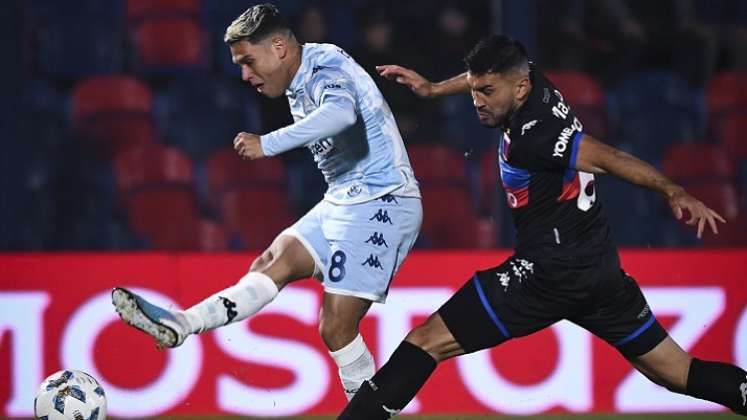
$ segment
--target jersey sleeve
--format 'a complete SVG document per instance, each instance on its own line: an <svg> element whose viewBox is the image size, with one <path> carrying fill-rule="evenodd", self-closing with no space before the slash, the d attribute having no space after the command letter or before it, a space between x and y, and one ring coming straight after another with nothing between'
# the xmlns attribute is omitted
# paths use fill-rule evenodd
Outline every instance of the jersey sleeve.
<svg viewBox="0 0 747 420"><path fill-rule="evenodd" d="M583 130L581 122L565 107L568 112L547 113L535 119L528 119L512 127L512 143L522 151L516 155L518 161L528 169L540 171L562 171L566 169L575 169L578 149Z"/></svg>
<svg viewBox="0 0 747 420"><path fill-rule="evenodd" d="M339 67L325 66L318 66L309 81L306 88L312 100L317 107L322 105L326 99L333 96L345 98L357 105L355 84L352 76L348 74Z"/></svg>

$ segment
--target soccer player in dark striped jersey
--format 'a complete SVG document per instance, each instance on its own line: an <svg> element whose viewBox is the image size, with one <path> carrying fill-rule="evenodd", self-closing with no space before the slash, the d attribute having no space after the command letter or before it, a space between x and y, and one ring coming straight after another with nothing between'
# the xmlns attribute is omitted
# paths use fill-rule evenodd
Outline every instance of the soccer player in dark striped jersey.
<svg viewBox="0 0 747 420"><path fill-rule="evenodd" d="M526 336L566 318L613 345L633 366L652 381L673 391L718 403L747 416L747 372L734 365L697 359L684 351L659 324L635 280L623 270L594 186L594 175L610 174L663 194L677 219L688 216L687 224L696 225L698 238L709 227L715 235L723 218L650 165L589 136L559 90L530 63L522 45L506 37L493 35L479 42L465 59L467 72L434 85L412 70L392 65L379 67L381 75L407 86L422 98L470 92L480 121L485 126L500 129L498 161L500 176L517 230L518 242L514 255L496 267L475 273L440 309L410 333L376 375L363 385L339 418L361 420L387 419L404 409L440 362L449 358L493 347L511 338Z"/></svg>

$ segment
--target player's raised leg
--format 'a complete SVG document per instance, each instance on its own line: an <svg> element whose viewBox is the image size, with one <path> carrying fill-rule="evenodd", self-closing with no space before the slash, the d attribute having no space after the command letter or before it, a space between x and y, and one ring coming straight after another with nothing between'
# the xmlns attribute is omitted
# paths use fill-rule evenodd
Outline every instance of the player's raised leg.
<svg viewBox="0 0 747 420"><path fill-rule="evenodd" d="M692 357L681 348L671 337L667 337L652 350L631 360L634 367L654 382L674 392L688 395L720 404L739 414L747 415L747 372L737 366L721 362L705 361Z"/></svg>
<svg viewBox="0 0 747 420"><path fill-rule="evenodd" d="M215 294L185 311L172 311L153 305L141 297L123 288L115 288L112 293L113 304L119 314L125 322L149 334L163 347L177 347L190 335L203 332L234 322L240 321L254 314L271 302L282 288L290 282L313 276L316 265L315 260L297 238L289 235L280 234L273 242L252 264L250 270L238 283Z"/></svg>

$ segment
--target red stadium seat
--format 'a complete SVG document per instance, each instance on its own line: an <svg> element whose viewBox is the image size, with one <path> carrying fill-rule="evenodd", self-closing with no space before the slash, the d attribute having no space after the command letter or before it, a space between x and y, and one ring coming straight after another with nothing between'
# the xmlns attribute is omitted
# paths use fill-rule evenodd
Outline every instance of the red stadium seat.
<svg viewBox="0 0 747 420"><path fill-rule="evenodd" d="M603 91L597 82L590 76L581 72L569 71L557 71L553 72L547 72L546 75L564 96L565 102L572 106L581 107L604 107L604 96Z"/></svg>
<svg viewBox="0 0 747 420"><path fill-rule="evenodd" d="M710 115L717 117L733 111L743 111L747 105L747 72L743 71L733 71L718 73L711 81L708 88L707 100Z"/></svg>
<svg viewBox="0 0 747 420"><path fill-rule="evenodd" d="M703 244L710 247L733 247L738 246L742 247L747 246L747 215L741 215L732 220L729 220L727 224L719 224L719 235L714 235L708 228L703 237Z"/></svg>
<svg viewBox="0 0 747 420"><path fill-rule="evenodd" d="M416 178L422 183L436 182L461 183L465 183L465 165L464 158L457 152L445 146L435 145L416 145L408 148L408 153Z"/></svg>
<svg viewBox="0 0 747 420"><path fill-rule="evenodd" d="M713 209L728 221L733 219L737 216L738 210L738 201L736 189L732 183L725 181L708 182L706 181L684 185L686 190L692 195L700 200L707 206ZM731 225L727 224L724 228L728 229ZM687 214L683 219L687 220Z"/></svg>
<svg viewBox="0 0 747 420"><path fill-rule="evenodd" d="M493 214L500 204L499 198L502 193L502 189L498 167L497 152L494 147L484 155L480 163L480 191L481 195L480 210L488 214Z"/></svg>
<svg viewBox="0 0 747 420"><path fill-rule="evenodd" d="M228 235L222 224L208 219L201 219L196 223L195 230L194 243L190 244L190 249L206 252L211 252L226 251L228 248Z"/></svg>
<svg viewBox="0 0 747 420"><path fill-rule="evenodd" d="M734 114L724 117L721 121L719 131L722 144L732 159L747 159L747 113L742 114Z"/></svg>
<svg viewBox="0 0 747 420"><path fill-rule="evenodd" d="M151 114L153 107L153 99L150 90L138 80L127 76L96 76L84 80L77 84L72 93L72 124L77 136L85 144L90 147L99 155L107 159L131 147L136 147L155 142L157 136L154 121Z"/></svg>
<svg viewBox="0 0 747 420"><path fill-rule="evenodd" d="M674 145L667 150L662 162L664 173L671 178L680 182L688 182L703 181L704 179L729 178L733 176L735 172L734 165L724 149L717 145L700 143Z"/></svg>
<svg viewBox="0 0 747 420"><path fill-rule="evenodd" d="M201 69L207 67L206 39L201 26L197 20L189 18L170 18L168 19L156 19L144 21L134 29L133 38L136 54L136 64L142 71L149 72L168 71L174 69Z"/></svg>
<svg viewBox="0 0 747 420"><path fill-rule="evenodd" d="M141 188L165 186L179 186L186 189L191 188L194 176L192 163L186 155L177 149L155 144L132 149L116 157L114 163L114 168L117 185L120 191L127 192Z"/></svg>
<svg viewBox="0 0 747 420"><path fill-rule="evenodd" d="M152 246L157 249L182 250L193 249L195 241L195 230L198 220L198 215L194 193L190 190L178 187L150 189L137 191L127 195L126 203L130 224L134 231L150 240Z"/></svg>
<svg viewBox="0 0 747 420"><path fill-rule="evenodd" d="M263 249L268 246L276 236L293 222L293 218L289 211L288 199L285 191L277 188L254 188L252 189L232 189L221 195L220 204L220 210L223 220L231 231L239 233L245 245L251 249Z"/></svg>
<svg viewBox="0 0 747 420"><path fill-rule="evenodd" d="M581 72L567 71L547 72L547 77L552 81L564 97L565 102L571 106L574 113L584 125L584 132L605 140L609 131L609 123L605 108L604 95L602 88L592 77Z"/></svg>
<svg viewBox="0 0 747 420"><path fill-rule="evenodd" d="M474 220L477 216L471 204L471 199L469 195L463 188L454 186L434 186L422 185L421 190L423 201L424 216L422 227L422 233L433 248L475 248L476 244Z"/></svg>
<svg viewBox="0 0 747 420"><path fill-rule="evenodd" d="M128 21L133 22L139 21L145 19L153 19L179 16L196 18L200 16L201 10L201 0L126 0L126 16Z"/></svg>
<svg viewBox="0 0 747 420"><path fill-rule="evenodd" d="M150 114L153 108L153 97L148 87L135 78L127 76L95 76L83 80L76 85L72 93L73 117L73 123L76 124L89 117L104 113L133 113Z"/></svg>
<svg viewBox="0 0 747 420"><path fill-rule="evenodd" d="M269 186L284 187L286 183L286 174L281 159L261 159L253 161L242 160L233 148L228 148L217 152L210 157L207 163L207 177L210 194L215 197L230 188L242 188L257 186Z"/></svg>

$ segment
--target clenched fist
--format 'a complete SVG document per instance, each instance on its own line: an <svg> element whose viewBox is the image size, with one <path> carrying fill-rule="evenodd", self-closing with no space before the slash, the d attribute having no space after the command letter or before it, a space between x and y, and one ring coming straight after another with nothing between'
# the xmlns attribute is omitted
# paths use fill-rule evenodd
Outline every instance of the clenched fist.
<svg viewBox="0 0 747 420"><path fill-rule="evenodd" d="M262 150L260 136L253 134L242 132L240 132L235 138L233 142L234 148L239 154L242 159L248 159L252 160L264 157L264 154Z"/></svg>

